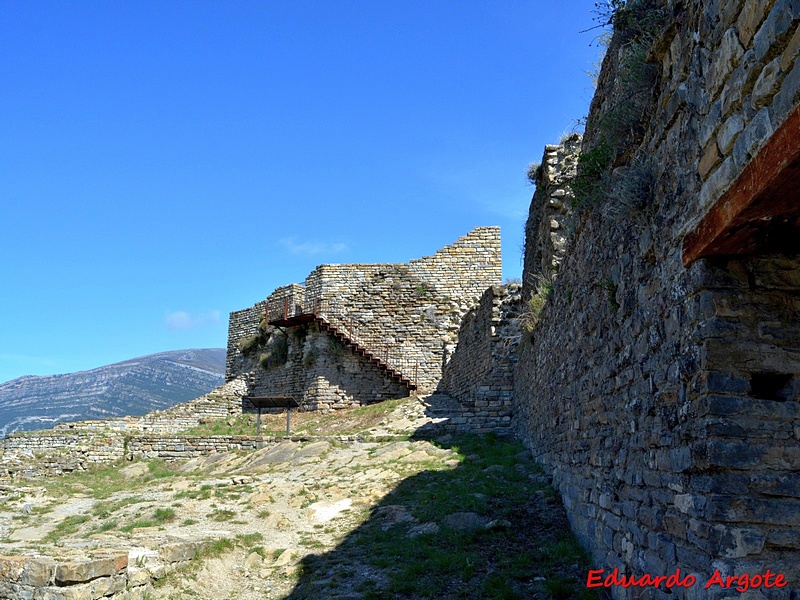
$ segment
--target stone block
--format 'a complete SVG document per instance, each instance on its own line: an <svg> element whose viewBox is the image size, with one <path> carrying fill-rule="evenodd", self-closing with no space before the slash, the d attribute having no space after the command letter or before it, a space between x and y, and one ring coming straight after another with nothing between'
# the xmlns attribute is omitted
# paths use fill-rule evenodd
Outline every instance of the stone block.
<svg viewBox="0 0 800 600"><path fill-rule="evenodd" d="M193 542L176 542L164 544L159 548L159 552L162 559L167 563L172 563L186 561L193 559L197 550L197 544Z"/></svg>
<svg viewBox="0 0 800 600"><path fill-rule="evenodd" d="M780 57L780 67L783 72L789 71L795 64L796 59L800 52L800 26L798 26L789 42Z"/></svg>
<svg viewBox="0 0 800 600"><path fill-rule="evenodd" d="M723 525L717 525L711 528L709 539L713 547L717 548L722 555L727 558L741 558L753 554L758 554L763 551L766 540L766 536L764 532L758 529L750 528L740 528Z"/></svg>
<svg viewBox="0 0 800 600"><path fill-rule="evenodd" d="M147 569L141 568L132 568L128 570L127 579L128 586L135 587L145 585L152 582L151 573Z"/></svg>
<svg viewBox="0 0 800 600"><path fill-rule="evenodd" d="M756 53L756 57L759 61L769 53L777 39L790 29L795 17L793 13L794 9L790 0L776 0L767 17L755 35L753 41L753 46Z"/></svg>
<svg viewBox="0 0 800 600"><path fill-rule="evenodd" d="M724 154L728 154L733 147L734 142L739 133L744 129L744 119L742 113L734 113L724 121L717 134L716 140L720 151Z"/></svg>
<svg viewBox="0 0 800 600"><path fill-rule="evenodd" d="M744 47L748 47L753 37L764 17L767 7L767 3L762 0L747 0L746 4L741 12L736 24L740 42Z"/></svg>
<svg viewBox="0 0 800 600"><path fill-rule="evenodd" d="M31 560L30 557L14 556L0 556L0 580L12 582L16 582L20 581L25 571L25 566L27 562Z"/></svg>
<svg viewBox="0 0 800 600"><path fill-rule="evenodd" d="M712 76L709 89L713 91L717 90L721 88L728 76L739 63L744 55L744 49L739 41L735 28L730 28L725 32L710 69Z"/></svg>
<svg viewBox="0 0 800 600"><path fill-rule="evenodd" d="M745 128L736 141L733 148L733 158L737 169L741 170L749 161L773 133L773 128L770 119L768 107L764 107L755 115L751 121Z"/></svg>
<svg viewBox="0 0 800 600"><path fill-rule="evenodd" d="M101 577L114 575L116 572L116 564L114 558L99 558L95 559L77 559L58 563L55 572L55 580L58 585L67 585L75 583L86 582Z"/></svg>
<svg viewBox="0 0 800 600"><path fill-rule="evenodd" d="M706 209L721 196L724 191L730 186L733 181L736 174L736 167L733 157L729 156L707 177L701 188L700 195L700 210Z"/></svg>
<svg viewBox="0 0 800 600"><path fill-rule="evenodd" d="M769 545L778 547L783 549L800 550L800 531L796 530L789 530L783 529L781 530L771 530L767 536L767 542Z"/></svg>
<svg viewBox="0 0 800 600"><path fill-rule="evenodd" d="M716 142L711 142L704 152L702 157L698 166L698 173L704 180L708 174L717 163L720 157Z"/></svg>
<svg viewBox="0 0 800 600"><path fill-rule="evenodd" d="M25 565L23 573L20 582L26 585L39 586L46 586L54 584L57 564L52 558L44 557L36 557L28 561Z"/></svg>
<svg viewBox="0 0 800 600"><path fill-rule="evenodd" d="M757 110L767 103L776 90L778 79L780 72L780 56L769 62L762 70L757 79L752 90L751 105L753 109Z"/></svg>

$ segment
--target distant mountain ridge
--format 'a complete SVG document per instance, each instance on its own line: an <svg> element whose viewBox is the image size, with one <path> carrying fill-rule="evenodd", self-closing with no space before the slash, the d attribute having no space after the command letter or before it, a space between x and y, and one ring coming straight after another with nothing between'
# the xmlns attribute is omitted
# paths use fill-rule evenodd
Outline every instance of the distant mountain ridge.
<svg viewBox="0 0 800 600"><path fill-rule="evenodd" d="M224 383L226 349L195 349L164 352L132 359L93 369L69 374L46 376L25 376L0 384L0 436L19 430L48 429L60 422L144 414L151 411L167 408L203 395Z"/></svg>

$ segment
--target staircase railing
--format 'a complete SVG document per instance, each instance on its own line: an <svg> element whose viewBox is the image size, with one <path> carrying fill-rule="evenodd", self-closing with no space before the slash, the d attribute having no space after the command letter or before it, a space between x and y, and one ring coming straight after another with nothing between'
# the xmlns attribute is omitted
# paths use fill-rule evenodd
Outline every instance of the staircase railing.
<svg viewBox="0 0 800 600"><path fill-rule="evenodd" d="M265 315L268 322L288 321L296 317L312 316L323 320L332 326L349 340L353 344L379 361L386 367L404 378L416 387L419 380L420 358L401 345L385 336L381 336L374 331L360 327L353 313L316 294L304 294L303 298L290 293L265 306Z"/></svg>

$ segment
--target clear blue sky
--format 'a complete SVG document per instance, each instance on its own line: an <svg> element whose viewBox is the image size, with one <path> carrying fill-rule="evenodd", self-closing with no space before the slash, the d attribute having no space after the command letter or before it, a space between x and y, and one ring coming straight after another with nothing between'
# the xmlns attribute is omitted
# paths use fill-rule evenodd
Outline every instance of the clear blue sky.
<svg viewBox="0 0 800 600"><path fill-rule="evenodd" d="M587 72L598 58L596 32L578 33L593 26L593 1L287 0L258 2L52 2L4 1L0 7L0 252L0 382L28 374L66 373L164 350L225 346L228 313L262 300L275 286L301 281L318 263L401 262L430 253L480 225L502 226L505 277L519 276L523 225L533 189L525 179L526 166L586 114L593 90Z"/></svg>

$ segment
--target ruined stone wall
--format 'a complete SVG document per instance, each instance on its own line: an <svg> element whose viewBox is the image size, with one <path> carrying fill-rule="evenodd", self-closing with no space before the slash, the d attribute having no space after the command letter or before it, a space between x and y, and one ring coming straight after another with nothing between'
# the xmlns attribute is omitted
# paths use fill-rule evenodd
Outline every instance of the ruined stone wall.
<svg viewBox="0 0 800 600"><path fill-rule="evenodd" d="M59 433L71 433L84 432L90 434L138 432L161 433L170 434L195 427L205 422L221 419L241 414L242 397L251 392L249 379L240 377L226 383L205 395L190 401L163 410L153 411L144 415L135 417L130 416L100 420L90 420L56 424L52 431Z"/></svg>
<svg viewBox="0 0 800 600"><path fill-rule="evenodd" d="M131 460L133 448L147 450L146 456L166 458L170 452L176 452L173 458L191 458L194 452L206 453L225 449L240 442L223 437L212 436L176 445L171 441L176 433L195 427L203 423L242 414L242 398L250 392L249 382L244 378L237 378L199 398L162 411L155 411L139 417L127 417L104 420L63 423L50 430L13 433L4 438L0 455L0 474L7 476L27 476L54 475L86 469L92 464L111 463L127 458ZM150 451L154 443L157 450L154 454ZM255 447L249 442L244 447Z"/></svg>
<svg viewBox="0 0 800 600"><path fill-rule="evenodd" d="M230 313L226 361L226 382L240 375L253 371L257 365L257 356L245 356L241 351L240 345L242 341L256 334L259 323L265 316L266 301L261 301L249 308Z"/></svg>
<svg viewBox="0 0 800 600"><path fill-rule="evenodd" d="M408 396L408 388L393 380L374 364L357 355L315 324L287 328L288 355L285 363L258 369L253 375L252 396L291 396L306 409L324 411L353 407L388 399ZM253 411L252 404L245 403L245 410Z"/></svg>
<svg viewBox="0 0 800 600"><path fill-rule="evenodd" d="M144 600L152 595L154 581L169 572L187 566L203 546L202 542L168 542L160 545L157 550L135 548L128 551L112 550L99 550L83 555L51 557L41 556L0 556L0 597L9 600L28 600L32 599L65 600L81 599L92 600L103 598L110 600Z"/></svg>
<svg viewBox="0 0 800 600"><path fill-rule="evenodd" d="M440 379L445 347L455 347L460 320L488 286L501 283L500 231L498 227L479 227L432 255L401 264L371 264L321 265L309 274L303 285L293 284L280 288L269 296L270 313L274 305L283 306L284 298L290 297L291 307L303 305L306 312L318 304L321 316L377 356L388 352L405 375L416 380L421 391L432 391ZM257 334L265 305L261 302L252 308L231 313L228 348L228 378L258 370L255 355L245 357L240 350L240 341ZM295 363L280 376L271 375L278 389L285 390L299 382L290 395L305 396L312 388L303 388L308 378L295 371L302 366ZM323 377L315 388L321 404L336 404L342 396L338 391L329 400L325 399L325 389L341 388L340 383ZM272 396L263 385L258 385L259 393ZM259 374L259 380L266 385L268 379Z"/></svg>
<svg viewBox="0 0 800 600"><path fill-rule="evenodd" d="M566 249L567 233L572 223L572 205L576 199L569 183L576 176L577 159L582 140L581 134L571 134L560 145L547 145L536 179L537 195L531 203L525 231L525 247L523 271L526 276L524 297L527 301L541 277L551 279L557 275Z"/></svg>
<svg viewBox="0 0 800 600"><path fill-rule="evenodd" d="M231 435L203 436L190 436L139 435L130 437L127 441L125 458L129 460L163 459L168 461L175 460L183 460L220 452L247 450L253 451L263 447L268 443L277 443L281 440L276 438L266 437Z"/></svg>
<svg viewBox="0 0 800 600"><path fill-rule="evenodd" d="M759 590L754 597L789 598L800 582L800 490L796 473L800 465L800 407L798 397L800 331L797 327L800 296L799 258L763 251L754 257L701 259L687 268L682 263L681 242L796 105L800 85L800 5L791 2L660 2L667 20L650 45L647 56L658 68L644 123L629 137L635 144L616 149L603 197L579 211L550 298L541 313L530 344L522 348L515 376L515 427L542 464L551 471L575 530L593 553L598 569L667 576L678 568L697 577L698 585L676 597L721 597L732 591L702 588L717 569L724 575L784 573L791 586L780 590ZM627 48L611 44L594 98L589 122L603 123L603 115L618 108ZM668 598L676 594L650 589L614 587L615 598ZM637 188L626 184L652 167L652 193L636 197ZM587 131L583 151L590 152L605 133L599 125ZM526 272L541 262L536 255L526 255ZM541 245L525 243L529 252Z"/></svg>
<svg viewBox="0 0 800 600"><path fill-rule="evenodd" d="M509 433L511 428L513 376L521 335L517 321L521 303L521 292L519 284L508 284L503 286L492 286L485 291L478 305L469 311L462 321L459 333L459 343L446 365L436 392L445 393L458 401L458 411L449 420L452 429L459 431Z"/></svg>

